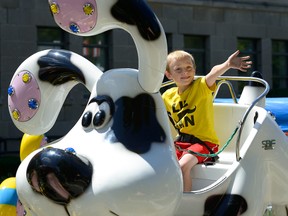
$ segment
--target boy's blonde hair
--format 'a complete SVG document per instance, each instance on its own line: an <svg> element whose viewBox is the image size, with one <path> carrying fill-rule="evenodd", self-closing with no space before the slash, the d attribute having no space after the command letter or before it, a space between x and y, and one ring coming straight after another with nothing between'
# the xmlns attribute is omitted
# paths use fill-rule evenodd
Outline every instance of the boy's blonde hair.
<svg viewBox="0 0 288 216"><path fill-rule="evenodd" d="M174 59L179 60L177 59L182 59L187 57L191 58L192 63L195 70L196 70L196 65L193 55L185 51L181 50L176 50L168 54L167 58L166 71L170 72L170 70L169 66L172 60Z"/></svg>

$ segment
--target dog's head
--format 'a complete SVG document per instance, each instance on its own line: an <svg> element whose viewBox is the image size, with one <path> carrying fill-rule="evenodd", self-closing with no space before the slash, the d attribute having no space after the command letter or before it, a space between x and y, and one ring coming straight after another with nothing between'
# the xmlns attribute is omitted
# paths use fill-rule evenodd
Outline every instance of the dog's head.
<svg viewBox="0 0 288 216"><path fill-rule="evenodd" d="M138 71L133 69L117 69L108 71L96 78L89 100L85 109L79 120L69 133L59 140L30 154L21 164L17 173L17 188L20 199L28 211L41 215L49 214L54 210L59 215L76 214L91 215L97 213L103 215L122 215L135 213L140 214L170 214L176 206L181 194L181 175L175 155L165 108L159 93L147 93L141 87L138 81ZM77 81L85 85L90 76L81 65L88 65L84 58L71 52L57 50L41 51L25 61L31 61L23 66L37 64L37 70L19 68L11 82L14 93L9 96L10 111L18 110L23 119L14 119L15 124L21 128L25 128L25 133L44 132L46 127L38 127L42 125L52 124L50 118L40 118L44 115L57 116L64 101L63 92L52 89L70 89ZM39 88L38 105L33 116L23 118L31 114L23 109L26 104L20 99L26 85L29 90L32 81ZM24 75L21 71L33 71L30 82L21 86L20 92L18 82L19 77ZM59 56L66 56L65 67L72 69L63 70L63 66L58 65ZM53 96L47 94L48 90L54 92ZM70 61L76 57L77 61ZM133 208L127 208L133 204ZM61 96L63 101L59 102Z"/></svg>

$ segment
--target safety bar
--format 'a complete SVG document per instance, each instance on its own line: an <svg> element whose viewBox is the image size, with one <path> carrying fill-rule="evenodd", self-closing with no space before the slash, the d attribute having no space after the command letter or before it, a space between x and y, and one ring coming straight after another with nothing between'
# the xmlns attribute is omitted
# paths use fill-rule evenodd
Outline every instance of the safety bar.
<svg viewBox="0 0 288 216"><path fill-rule="evenodd" d="M217 83L215 93L214 91L213 97L213 101L214 101L219 91L220 87L224 84L226 84L228 86L229 90L229 91L234 102L234 103L238 103L237 99L236 94L233 87L231 82L226 80L227 79L222 79L224 80L221 80Z"/></svg>
<svg viewBox="0 0 288 216"><path fill-rule="evenodd" d="M217 79L221 81L225 81L229 80L230 81L249 81L261 83L265 88L263 92L253 101L245 112L242 118L239 122L239 130L236 142L236 160L239 161L241 160L240 153L240 140L242 133L243 126L250 112L255 105L270 92L270 87L268 83L264 80L260 78L254 77L241 77L225 76L221 76Z"/></svg>
<svg viewBox="0 0 288 216"><path fill-rule="evenodd" d="M264 80L260 78L255 77L225 76L219 76L217 80L217 84L215 92L213 97L213 101L215 99L218 93L219 89L223 84L227 84L228 85L231 96L234 102L237 103L237 98L233 87L230 81L242 81L246 82L248 81L261 83L265 88L263 92L252 102L245 112L242 118L239 122L238 129L238 136L236 142L236 150L235 148L236 154L236 160L239 161L241 160L240 153L240 140L242 133L242 129L245 122L250 112L255 105L270 92L270 87L268 83ZM172 81L168 81L164 83L163 83L161 88L171 86L169 85L176 84ZM195 76L194 80L202 77L204 76Z"/></svg>

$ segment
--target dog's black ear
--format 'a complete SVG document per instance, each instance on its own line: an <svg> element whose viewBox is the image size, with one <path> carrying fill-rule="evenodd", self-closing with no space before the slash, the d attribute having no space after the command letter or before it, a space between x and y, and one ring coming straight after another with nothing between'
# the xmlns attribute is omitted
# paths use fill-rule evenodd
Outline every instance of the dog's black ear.
<svg viewBox="0 0 288 216"><path fill-rule="evenodd" d="M118 0L116 4L111 8L111 13L115 19L120 20L118 21L124 22L130 25L136 25L142 37L146 40L153 41L151 40L156 40L161 35L161 31L160 26L155 15L145 1L141 0Z"/></svg>
<svg viewBox="0 0 288 216"><path fill-rule="evenodd" d="M43 81L47 81L53 85L60 85L73 80L76 80L85 84L85 80L84 75L80 69L74 65L71 61L71 52L64 50L51 50L45 55L39 58L38 62L39 68L40 66L39 73L39 79Z"/></svg>
<svg viewBox="0 0 288 216"><path fill-rule="evenodd" d="M141 154L145 153L149 151L152 143L157 142L163 143L166 139L166 135L163 129L159 123L156 116L156 111L154 99L148 94L140 94L134 98L124 97L118 99L115 103L116 109L113 117L114 121L111 129L115 137L114 142L121 142L125 147L131 151Z"/></svg>

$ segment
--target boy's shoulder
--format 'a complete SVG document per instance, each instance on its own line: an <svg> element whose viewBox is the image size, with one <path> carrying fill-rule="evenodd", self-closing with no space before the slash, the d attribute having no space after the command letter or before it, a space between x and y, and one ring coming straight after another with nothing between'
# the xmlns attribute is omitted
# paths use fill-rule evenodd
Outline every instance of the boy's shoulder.
<svg viewBox="0 0 288 216"><path fill-rule="evenodd" d="M178 87L172 87L168 89L161 95L164 97L168 95L175 94L178 90L177 91Z"/></svg>

